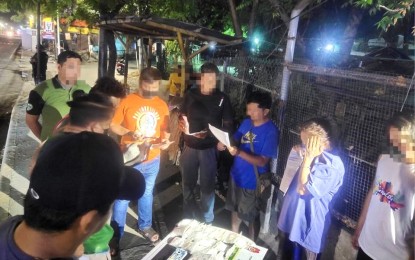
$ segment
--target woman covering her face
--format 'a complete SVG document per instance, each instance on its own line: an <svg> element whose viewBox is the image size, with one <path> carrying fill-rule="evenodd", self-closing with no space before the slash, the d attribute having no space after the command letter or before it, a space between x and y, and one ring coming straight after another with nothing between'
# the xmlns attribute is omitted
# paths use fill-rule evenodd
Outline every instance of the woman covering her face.
<svg viewBox="0 0 415 260"><path fill-rule="evenodd" d="M300 126L302 146L300 150L302 161L291 183L285 196L284 201L278 223L279 229L286 234L288 239L286 242L292 246L287 250L283 254L293 254L295 259L301 259L301 254L305 253L308 259L317 259L318 254L324 249L325 240L330 224L330 210L332 206L332 199L342 185L344 173L345 172L343 162L337 154L335 147L336 140L333 124L330 120L323 118L315 118L305 122Z"/></svg>

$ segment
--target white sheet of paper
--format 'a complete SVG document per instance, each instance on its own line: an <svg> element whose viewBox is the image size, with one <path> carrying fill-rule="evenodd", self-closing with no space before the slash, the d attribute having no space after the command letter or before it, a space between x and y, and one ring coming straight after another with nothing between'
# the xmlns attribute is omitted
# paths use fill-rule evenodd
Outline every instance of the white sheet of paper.
<svg viewBox="0 0 415 260"><path fill-rule="evenodd" d="M217 139L226 146L228 147L232 146L230 144L229 135L228 133L221 130L209 124L209 128L210 130Z"/></svg>
<svg viewBox="0 0 415 260"><path fill-rule="evenodd" d="M287 160L287 162L283 177L279 188L284 194L286 193L295 175L303 160L299 153L293 149L292 149Z"/></svg>

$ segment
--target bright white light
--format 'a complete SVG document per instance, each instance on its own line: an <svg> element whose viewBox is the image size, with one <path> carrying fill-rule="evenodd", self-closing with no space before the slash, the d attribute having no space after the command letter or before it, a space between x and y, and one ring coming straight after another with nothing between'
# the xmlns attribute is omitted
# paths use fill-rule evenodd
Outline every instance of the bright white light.
<svg viewBox="0 0 415 260"><path fill-rule="evenodd" d="M216 46L217 43L213 41L210 41L209 44L209 48L212 50L214 50Z"/></svg>
<svg viewBox="0 0 415 260"><path fill-rule="evenodd" d="M332 44L328 44L325 46L325 50L329 52L333 52L334 50L334 45Z"/></svg>
<svg viewBox="0 0 415 260"><path fill-rule="evenodd" d="M254 42L257 46L259 43L259 38L255 37L254 40Z"/></svg>

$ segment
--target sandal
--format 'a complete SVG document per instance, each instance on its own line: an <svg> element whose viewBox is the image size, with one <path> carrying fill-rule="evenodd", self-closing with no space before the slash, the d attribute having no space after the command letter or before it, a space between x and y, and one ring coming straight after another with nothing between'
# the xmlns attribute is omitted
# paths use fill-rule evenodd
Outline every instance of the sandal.
<svg viewBox="0 0 415 260"><path fill-rule="evenodd" d="M138 233L142 235L143 237L147 239L151 242L153 243L158 241L159 239L159 234L151 227L149 228L144 230L138 229Z"/></svg>

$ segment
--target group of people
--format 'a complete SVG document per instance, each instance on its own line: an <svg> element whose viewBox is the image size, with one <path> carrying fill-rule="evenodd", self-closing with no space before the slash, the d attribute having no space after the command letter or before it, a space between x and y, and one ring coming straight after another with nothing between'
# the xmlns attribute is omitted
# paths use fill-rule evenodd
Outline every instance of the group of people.
<svg viewBox="0 0 415 260"><path fill-rule="evenodd" d="M129 201L138 199L138 216L137 231L150 242L157 242L160 237L152 225L153 192L160 165L160 153L171 145L168 105L158 94L162 78L158 69L146 68L141 71L136 93L127 94L119 82L109 77L100 78L92 88L78 80L82 58L76 52L66 51L58 55L57 75L40 83L30 92L26 118L27 126L43 143L35 154L30 171L30 186L25 198L24 215L11 218L0 226L0 250L0 259L46 259L60 257L83 256L85 260L92 256L104 259L118 254L120 240L124 232ZM211 63L205 63L200 70L200 86L187 91L180 109L179 128L183 133L184 146L181 152L180 162L183 196L183 214L185 218L197 219L210 226L214 220L215 186L218 167L218 152L227 150L233 158L225 208L231 212L231 230L239 233L243 222L248 228L248 236L254 241L258 232L255 222L259 214L259 205L264 178L270 170L269 162L277 156L280 133L270 116L272 101L270 93L254 91L246 99L246 117L234 131L234 115L229 97L217 88L218 67ZM309 259L318 259L324 248L331 217L330 213L336 194L342 185L345 169L336 145L337 134L334 122L326 118L313 118L299 125L301 143L292 150L301 158L285 193L279 218L274 220L280 228L283 259L301 259L303 253ZM361 247L357 259L413 259L415 183L415 119L413 113L399 113L389 124L390 153L380 156L374 185L368 195L353 240L353 247ZM143 145L147 147L145 159L130 167L124 166L123 152L133 145ZM230 145L219 142L210 130L210 125L231 134Z"/></svg>

